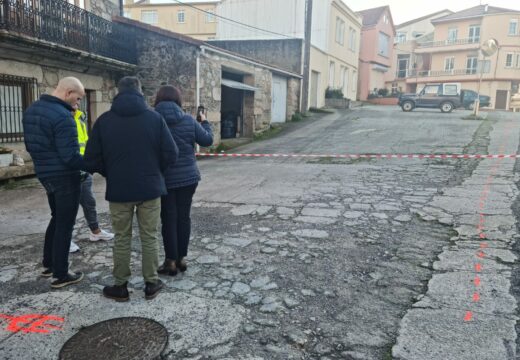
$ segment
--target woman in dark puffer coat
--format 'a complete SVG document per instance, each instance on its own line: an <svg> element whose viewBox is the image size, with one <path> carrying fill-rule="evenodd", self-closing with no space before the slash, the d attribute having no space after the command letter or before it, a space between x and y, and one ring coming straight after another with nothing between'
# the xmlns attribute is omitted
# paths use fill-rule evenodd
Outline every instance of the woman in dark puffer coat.
<svg viewBox="0 0 520 360"><path fill-rule="evenodd" d="M205 147L211 146L213 142L212 128L203 113L200 117L200 123L182 110L182 100L180 90L168 85L160 88L156 96L155 105L155 110L163 116L179 149L179 156L177 162L164 173L168 194L162 197L161 204L162 233L166 260L158 269L159 274L174 276L179 269L182 273L188 268L185 259L188 252L188 247L191 231L191 221L190 214L193 195L201 178L196 162L195 151L195 144Z"/></svg>

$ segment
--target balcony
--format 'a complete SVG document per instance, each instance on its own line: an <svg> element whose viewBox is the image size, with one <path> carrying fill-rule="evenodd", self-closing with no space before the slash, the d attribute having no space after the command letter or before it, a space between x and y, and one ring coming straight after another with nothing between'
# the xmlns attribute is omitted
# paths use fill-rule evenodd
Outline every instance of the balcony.
<svg viewBox="0 0 520 360"><path fill-rule="evenodd" d="M421 53L438 52L460 50L475 50L480 48L480 40L479 36L474 38L457 39L453 40L449 39L440 41L431 41L429 42L417 43L416 53Z"/></svg>
<svg viewBox="0 0 520 360"><path fill-rule="evenodd" d="M21 37L27 37L45 43L50 43L57 47L64 47L79 50L91 54L115 60L129 64L137 64L135 41L134 37L124 28L120 25L104 19L76 6L61 0L0 0L0 35L14 35L15 39L19 41Z"/></svg>
<svg viewBox="0 0 520 360"><path fill-rule="evenodd" d="M472 79L477 80L480 75L479 69L475 68L467 68L465 69L443 70L438 71L436 70L407 70L404 75L404 71L398 71L396 75L397 79L406 79L406 83L425 82L441 82L452 81L452 82ZM489 74L489 68L485 68L483 74ZM406 77L402 76L406 75Z"/></svg>

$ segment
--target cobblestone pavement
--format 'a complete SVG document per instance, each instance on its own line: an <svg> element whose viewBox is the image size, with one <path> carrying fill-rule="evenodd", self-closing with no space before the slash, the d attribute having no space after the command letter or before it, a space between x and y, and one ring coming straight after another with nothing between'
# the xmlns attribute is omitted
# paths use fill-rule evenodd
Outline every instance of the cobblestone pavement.
<svg viewBox="0 0 520 360"><path fill-rule="evenodd" d="M86 280L73 289L50 291L48 281L37 278L46 213L33 210L45 206L43 191L34 181L26 183L27 188L0 189L0 197L8 201L0 206L0 284L0 313L12 316L39 313L64 317L63 328L47 333L10 333L0 318L0 351L9 359L54 359L65 341L81 327L113 317L129 315L152 317L166 326L171 336L164 359L516 359L516 289L511 287L517 232L512 206L518 193L513 160L356 160L324 159L225 159L200 161L204 179L198 190L193 209L193 232L187 273L166 279L167 290L151 303L143 299L138 240L134 242L131 303L117 304L100 296L103 285L112 283L110 243L89 243L83 218L78 221L75 237L83 251L70 257L74 268L87 272ZM448 115L433 111L403 113L391 107L369 107L304 122L280 137L240 148L240 152L341 153L496 153L501 150L517 153L519 126L510 114L491 113L486 121L462 121L463 111ZM482 189L489 182L486 205L486 231L489 241L482 277L481 303L472 303L473 255L478 249L479 239L475 240ZM108 214L100 214L103 226L110 229ZM14 205L19 197L30 199L24 206ZM463 322L467 310L474 314L471 322ZM102 178L96 178L98 191L102 191ZM496 171L491 182L490 173L493 166Z"/></svg>

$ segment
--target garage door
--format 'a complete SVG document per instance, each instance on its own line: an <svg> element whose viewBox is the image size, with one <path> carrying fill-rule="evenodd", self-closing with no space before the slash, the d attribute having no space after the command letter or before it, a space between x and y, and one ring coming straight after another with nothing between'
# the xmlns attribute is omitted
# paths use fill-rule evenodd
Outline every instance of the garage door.
<svg viewBox="0 0 520 360"><path fill-rule="evenodd" d="M273 76L272 89L272 123L281 123L286 121L287 97L287 79L282 77L277 76Z"/></svg>
<svg viewBox="0 0 520 360"><path fill-rule="evenodd" d="M496 93L496 100L495 109L500 110L506 110L507 108L507 104L508 100L509 92L508 90L497 90Z"/></svg>

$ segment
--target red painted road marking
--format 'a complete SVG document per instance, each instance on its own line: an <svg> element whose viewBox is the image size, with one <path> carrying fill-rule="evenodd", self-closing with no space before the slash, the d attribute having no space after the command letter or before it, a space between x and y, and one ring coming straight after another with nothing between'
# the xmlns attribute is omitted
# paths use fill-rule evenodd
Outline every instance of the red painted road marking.
<svg viewBox="0 0 520 360"><path fill-rule="evenodd" d="M474 302L478 302L480 300L480 296L479 293L475 292L473 295L473 300Z"/></svg>
<svg viewBox="0 0 520 360"><path fill-rule="evenodd" d="M47 334L53 330L61 330L62 327L54 324L64 322L64 318L52 315L36 314L29 314L18 316L11 316L4 314L0 314L0 319L7 319L8 324L5 330L10 332L33 333Z"/></svg>
<svg viewBox="0 0 520 360"><path fill-rule="evenodd" d="M464 320L465 321L467 322L472 321L473 315L471 311L467 311L465 315Z"/></svg>
<svg viewBox="0 0 520 360"><path fill-rule="evenodd" d="M476 287L480 286L481 282L481 281L480 277L476 276L474 280L474 283Z"/></svg>
<svg viewBox="0 0 520 360"><path fill-rule="evenodd" d="M475 266L475 268L476 272L480 273L482 270L482 265L479 263L478 262Z"/></svg>

